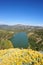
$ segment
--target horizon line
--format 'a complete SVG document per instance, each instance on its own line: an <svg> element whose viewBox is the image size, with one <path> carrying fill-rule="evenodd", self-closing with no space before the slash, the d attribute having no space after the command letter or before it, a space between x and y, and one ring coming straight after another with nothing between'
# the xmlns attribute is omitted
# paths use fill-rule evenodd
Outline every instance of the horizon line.
<svg viewBox="0 0 43 65"><path fill-rule="evenodd" d="M6 25L11 26L18 25L22 25L33 26L39 26L43 27L43 25L34 25L30 24L32 25L28 24L24 24L20 23L22 24L17 23L15 24L0 24L1 25Z"/></svg>

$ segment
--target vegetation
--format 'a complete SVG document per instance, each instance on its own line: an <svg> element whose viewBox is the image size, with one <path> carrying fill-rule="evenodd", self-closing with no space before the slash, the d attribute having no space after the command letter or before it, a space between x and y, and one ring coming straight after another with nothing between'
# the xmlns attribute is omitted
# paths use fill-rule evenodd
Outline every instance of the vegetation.
<svg viewBox="0 0 43 65"><path fill-rule="evenodd" d="M0 39L0 49L4 49L13 48L13 46L10 40L6 40L2 39L1 41Z"/></svg>
<svg viewBox="0 0 43 65"><path fill-rule="evenodd" d="M43 65L43 54L42 54L39 52L37 51L43 51L43 29L36 29L29 31L27 30L29 29L23 30L10 30L6 29L8 30L4 29L6 30L1 29L0 32L0 65ZM27 34L29 46L29 50L27 46L27 49L23 49L22 47L22 49L18 48L12 48L16 46L13 46L12 42L10 40L14 34L20 32L24 32L24 30ZM14 45L15 45L15 44L14 43Z"/></svg>
<svg viewBox="0 0 43 65"><path fill-rule="evenodd" d="M35 50L39 50L37 51L42 50L43 52L43 29L38 29L40 30L35 30L30 32L29 31L27 35L29 40L30 45L30 49L31 48Z"/></svg>
<svg viewBox="0 0 43 65"><path fill-rule="evenodd" d="M40 53L36 51L29 49L24 49L14 48L16 49L13 48L11 49L0 50L0 65L43 65L43 55Z"/></svg>
<svg viewBox="0 0 43 65"><path fill-rule="evenodd" d="M27 30L24 30L27 33L27 36L28 36L28 43L30 43L30 45L29 48L33 49L33 50L36 50L39 51L40 50L43 51L43 29L34 29L34 30L28 31L28 29ZM10 38L12 38L12 36L16 33L18 33L18 32L23 32L23 30L16 30L16 31L15 30L0 30L0 49L11 48L10 44L12 45L12 42L10 41ZM3 48L3 44L2 43L4 43L4 46L5 48ZM9 44L9 43L11 43ZM6 40L7 40L7 41ZM9 41L10 41L10 42ZM6 47L5 46L6 46ZM8 47L7 46L8 46Z"/></svg>
<svg viewBox="0 0 43 65"><path fill-rule="evenodd" d="M10 40L9 39L13 34L10 32L5 31L7 30L0 30L0 49L6 49L14 47L13 46Z"/></svg>

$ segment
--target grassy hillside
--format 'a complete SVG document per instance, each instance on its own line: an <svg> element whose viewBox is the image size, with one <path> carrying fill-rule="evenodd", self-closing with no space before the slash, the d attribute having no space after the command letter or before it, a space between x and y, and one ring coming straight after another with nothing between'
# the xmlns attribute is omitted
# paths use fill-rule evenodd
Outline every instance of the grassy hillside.
<svg viewBox="0 0 43 65"><path fill-rule="evenodd" d="M36 29L36 30L28 32L27 35L29 39L30 45L31 48L35 50L43 50L43 29Z"/></svg>
<svg viewBox="0 0 43 65"><path fill-rule="evenodd" d="M28 38L30 45L29 48L34 49L34 50L43 50L43 29L34 29L34 30L30 30L29 32L28 29L24 31L27 33ZM12 45L11 41L9 40L13 36L13 34L17 33L22 31L23 32L23 30L18 30L15 32L15 31L11 31L11 30L0 30L0 45L1 47L0 47L0 50L2 48L3 49L3 44L2 43L4 43L4 45L6 45L6 47L4 46L5 48L9 48L9 46L8 45L11 44ZM2 40L4 40L3 42ZM6 40L8 40L7 42ZM9 41L10 41L10 44ZM11 48L11 45L10 48ZM2 41L2 42L1 41ZM9 43L9 44L8 43ZM8 47L7 47L8 46Z"/></svg>
<svg viewBox="0 0 43 65"><path fill-rule="evenodd" d="M0 49L4 49L13 48L13 46L10 40L6 40L2 39L1 41L0 39Z"/></svg>

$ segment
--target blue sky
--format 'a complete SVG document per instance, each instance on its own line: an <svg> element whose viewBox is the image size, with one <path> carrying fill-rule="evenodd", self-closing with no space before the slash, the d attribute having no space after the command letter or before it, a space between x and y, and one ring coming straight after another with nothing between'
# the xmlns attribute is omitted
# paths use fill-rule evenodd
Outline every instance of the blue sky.
<svg viewBox="0 0 43 65"><path fill-rule="evenodd" d="M37 25L43 26L43 0L0 0L0 24L5 24L12 25L19 24L23 24L34 25L38 26Z"/></svg>

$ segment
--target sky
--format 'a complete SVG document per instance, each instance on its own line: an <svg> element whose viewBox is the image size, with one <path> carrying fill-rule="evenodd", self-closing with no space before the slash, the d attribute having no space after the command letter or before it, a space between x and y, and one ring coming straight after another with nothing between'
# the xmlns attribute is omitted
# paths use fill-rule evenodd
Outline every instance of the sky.
<svg viewBox="0 0 43 65"><path fill-rule="evenodd" d="M33 25L36 26L43 26L43 0L0 0L0 24L12 25L19 24Z"/></svg>

